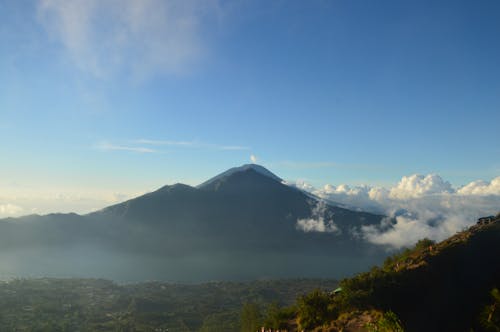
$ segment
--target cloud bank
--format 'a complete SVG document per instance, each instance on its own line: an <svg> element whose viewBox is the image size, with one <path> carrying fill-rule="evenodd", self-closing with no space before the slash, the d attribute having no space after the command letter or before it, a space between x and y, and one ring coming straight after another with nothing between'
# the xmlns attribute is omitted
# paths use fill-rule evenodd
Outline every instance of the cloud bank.
<svg viewBox="0 0 500 332"><path fill-rule="evenodd" d="M207 17L216 16L220 7L217 0L139 0L38 0L38 17L47 32L54 40L62 45L72 62L80 69L96 77L102 78L121 73L143 79L152 75L177 73L185 70L205 52L202 40L203 22Z"/></svg>
<svg viewBox="0 0 500 332"><path fill-rule="evenodd" d="M365 185L352 187L344 184L336 186L328 184L321 188L315 188L304 182L293 184L297 187L312 193L323 199L351 209L356 209L387 215L380 225L363 227L355 231L366 240L376 244L385 245L395 248L413 245L417 241L425 237L435 240L441 240L473 224L478 217L486 215L497 214L500 210L500 176L490 181L475 181L459 188L453 188L450 183L444 180L437 174L421 175L416 174L403 177L395 186L388 188L374 187ZM393 225L391 219L397 221Z"/></svg>

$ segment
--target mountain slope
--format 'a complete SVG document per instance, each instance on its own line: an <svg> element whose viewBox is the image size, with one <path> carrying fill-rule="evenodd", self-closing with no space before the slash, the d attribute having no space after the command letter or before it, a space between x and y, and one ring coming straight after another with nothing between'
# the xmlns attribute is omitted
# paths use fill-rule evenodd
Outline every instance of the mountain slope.
<svg viewBox="0 0 500 332"><path fill-rule="evenodd" d="M259 165L245 165L227 171L196 187L180 184L165 186L155 191L87 215L61 215L35 216L7 222L0 222L0 247L18 252L31 247L43 252L55 247L62 263L76 271L82 269L89 271L98 270L101 277L113 278L117 275L138 275L138 279L149 278L201 281L212 279L243 279L265 277L338 277L357 271L382 259L384 251L351 237L351 229L362 225L379 223L382 216L348 210L322 203L298 189L284 184L280 178ZM297 227L299 219L319 224L329 222L335 225L335 232L305 232ZM73 267L72 262L81 262L83 254L87 265ZM45 255L55 256L52 250ZM81 276L96 276L89 273ZM113 265L107 263L113 258ZM79 256L73 257L75 250Z"/></svg>

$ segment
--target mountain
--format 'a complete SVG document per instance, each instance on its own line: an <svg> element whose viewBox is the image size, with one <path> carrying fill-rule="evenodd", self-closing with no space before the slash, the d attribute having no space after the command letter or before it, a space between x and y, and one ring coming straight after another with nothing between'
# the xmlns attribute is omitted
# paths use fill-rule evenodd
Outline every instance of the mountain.
<svg viewBox="0 0 500 332"><path fill-rule="evenodd" d="M305 327L308 331L448 331L500 331L500 295L498 291L500 284L500 214L495 219L487 223L477 224L437 244L429 240L420 240L413 249L409 249L386 259L382 266L373 268L369 271L341 281L337 292L329 293L315 292L300 298L295 308L290 311L295 314L295 319L282 322L291 332Z"/></svg>
<svg viewBox="0 0 500 332"><path fill-rule="evenodd" d="M181 184L167 185L155 191L83 216L72 214L55 214L44 216L31 216L0 221L0 257L9 260L11 251L24 257L12 264L18 270L47 275L47 269L43 267L33 272L21 262L32 262L35 267L52 266L49 275L56 276L71 270L71 276L92 277L96 276L117 279L161 279L187 281L201 281L215 279L246 279L268 277L340 277L358 271L381 260L385 254L383 250L355 238L350 230L362 225L379 224L383 216L354 211L327 204L294 187L284 184L280 178L261 166L252 164L233 168L216 176L196 187Z"/></svg>
<svg viewBox="0 0 500 332"><path fill-rule="evenodd" d="M220 181L236 173L241 173L250 170L256 171L255 172L268 177L278 182L282 182L283 180L268 170L264 167L256 164L246 164L239 167L234 167L214 177L199 185L198 188L205 188L209 186L214 183L220 183Z"/></svg>

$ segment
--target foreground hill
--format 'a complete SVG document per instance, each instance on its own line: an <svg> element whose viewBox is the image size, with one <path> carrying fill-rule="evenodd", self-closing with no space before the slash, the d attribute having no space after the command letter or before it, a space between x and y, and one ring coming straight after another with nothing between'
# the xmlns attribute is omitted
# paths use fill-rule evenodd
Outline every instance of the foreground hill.
<svg viewBox="0 0 500 332"><path fill-rule="evenodd" d="M487 330L499 331L500 325L500 297L500 293L495 288L500 287L500 217L495 222L473 226L468 230L461 232L438 244L428 240L421 240L412 250L408 250L387 259L382 267L374 267L370 271L341 281L339 291L331 293L315 292L300 298L295 306L288 309L289 315L273 328L285 327L290 331L298 330L300 326L308 331L479 331Z"/></svg>
<svg viewBox="0 0 500 332"><path fill-rule="evenodd" d="M15 276L98 277L127 281L153 279L194 282L213 280L236 280L266 277L340 277L359 271L382 260L385 254L381 249L352 237L351 230L362 225L378 224L383 216L350 210L327 204L296 188L284 184L280 178L261 166L251 164L230 169L196 187L181 184L169 185L147 194L87 215L57 214L0 220L0 259L6 263L0 266L0 275ZM321 231L311 231L317 223L329 226ZM308 221L308 229L299 229L298 220Z"/></svg>

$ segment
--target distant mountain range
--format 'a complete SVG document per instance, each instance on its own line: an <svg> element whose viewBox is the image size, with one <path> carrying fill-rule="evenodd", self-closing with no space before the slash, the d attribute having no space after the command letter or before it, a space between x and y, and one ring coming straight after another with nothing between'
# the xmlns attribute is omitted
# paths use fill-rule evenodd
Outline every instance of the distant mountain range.
<svg viewBox="0 0 500 332"><path fill-rule="evenodd" d="M324 202L294 187L284 184L280 178L262 166L251 164L233 168L195 187L182 184L167 185L155 191L86 215L64 214L35 215L0 220L0 264L0 275L104 277L119 280L134 280L155 279L179 281L195 281L262 278L269 277L340 277L356 272L381 261L385 254L383 250L353 236L351 230L362 225L379 224L383 216L341 208Z"/></svg>

